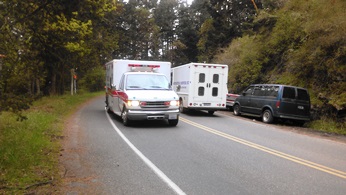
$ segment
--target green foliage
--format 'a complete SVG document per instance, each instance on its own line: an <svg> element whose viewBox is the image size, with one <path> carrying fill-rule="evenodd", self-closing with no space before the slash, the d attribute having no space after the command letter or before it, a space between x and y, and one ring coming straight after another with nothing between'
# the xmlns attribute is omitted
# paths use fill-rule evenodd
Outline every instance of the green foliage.
<svg viewBox="0 0 346 195"><path fill-rule="evenodd" d="M109 28L103 28L107 25L100 25L114 16L110 13L116 13L116 1L100 0L101 1L85 0L76 2L72 1L52 1L48 0L38 1L21 1L5 0L0 2L0 38L2 42L0 45L0 54L4 54L6 58L0 59L0 94L1 98L0 105L0 111L11 111L18 113L28 108L32 100L43 95L62 94L65 92L65 88L69 86L70 75L69 70L77 67L82 75L90 69L100 64L104 64L106 58L110 56L112 52L110 48L116 46L118 35ZM106 44L103 42L109 42L113 45Z"/></svg>
<svg viewBox="0 0 346 195"><path fill-rule="evenodd" d="M81 88L87 89L90 92L95 92L99 91L104 90L105 80L105 71L103 67L99 66L98 66L87 72L80 81L79 83Z"/></svg>
<svg viewBox="0 0 346 195"><path fill-rule="evenodd" d="M3 112L0 117L0 194L26 194L33 189L25 189L26 187L43 182L51 182L57 184L59 181L59 173L58 158L60 147L59 142L62 137L62 131L64 123L64 119L81 104L90 98L101 95L101 93L86 94L73 96L56 96L45 98L33 103L33 107L23 113L27 116L27 120L21 122L17 120L17 116L9 112Z"/></svg>
<svg viewBox="0 0 346 195"><path fill-rule="evenodd" d="M317 131L331 134L340 135L346 135L346 121L344 120L338 120L332 119L328 117L321 117L320 119L312 121L308 125L309 128L316 129Z"/></svg>
<svg viewBox="0 0 346 195"><path fill-rule="evenodd" d="M346 16L346 2L341 0L330 1L326 0L306 1L292 0L294 1L287 1L283 7L270 14L265 12L261 12L254 24L256 31L249 31L247 35L233 41L228 48L223 49L215 58L215 62L220 62L229 64L230 68L229 81L230 88L239 92L248 84L261 82L264 83L278 83L301 86L309 89L314 109L323 109L330 106L337 110L346 109L345 97L346 85Z"/></svg>
<svg viewBox="0 0 346 195"><path fill-rule="evenodd" d="M200 29L199 36L200 38L197 44L197 47L199 52L198 61L201 62L210 62L211 59L217 46L213 43L212 44L213 39L212 38L212 34L215 30L214 26L213 25L213 19L209 18L211 19L207 19L202 25Z"/></svg>

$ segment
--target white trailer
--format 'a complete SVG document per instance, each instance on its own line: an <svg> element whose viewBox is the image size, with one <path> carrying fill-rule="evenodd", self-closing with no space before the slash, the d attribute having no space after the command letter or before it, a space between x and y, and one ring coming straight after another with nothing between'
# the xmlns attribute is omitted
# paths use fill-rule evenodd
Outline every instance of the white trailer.
<svg viewBox="0 0 346 195"><path fill-rule="evenodd" d="M113 113L121 117L125 126L129 125L131 121L138 120L168 120L169 125L174 126L178 125L179 115L179 98L172 88L169 82L170 78L171 62L155 61L125 60L116 59L109 62L105 65L106 69L106 110Z"/></svg>
<svg viewBox="0 0 346 195"><path fill-rule="evenodd" d="M194 110L207 110L209 114L213 114L217 110L226 110L226 94L228 93L227 89L228 73L228 66L223 64L216 64L194 63L187 64L172 68L172 81L171 81L173 89L175 90L179 97L180 105L180 112L183 112L189 109Z"/></svg>

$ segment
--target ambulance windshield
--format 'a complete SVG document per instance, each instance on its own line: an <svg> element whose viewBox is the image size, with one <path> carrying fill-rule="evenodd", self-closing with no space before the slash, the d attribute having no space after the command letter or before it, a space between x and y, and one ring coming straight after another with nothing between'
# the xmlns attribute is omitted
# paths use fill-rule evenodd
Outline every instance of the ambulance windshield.
<svg viewBox="0 0 346 195"><path fill-rule="evenodd" d="M126 81L126 89L129 90L136 90L140 89L149 90L168 90L170 89L170 85L167 79L164 75L144 74L135 74L131 75L128 75Z"/></svg>

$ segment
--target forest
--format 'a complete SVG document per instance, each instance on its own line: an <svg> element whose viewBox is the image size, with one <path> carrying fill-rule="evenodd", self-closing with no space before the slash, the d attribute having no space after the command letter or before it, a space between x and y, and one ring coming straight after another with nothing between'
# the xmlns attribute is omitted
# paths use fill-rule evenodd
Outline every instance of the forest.
<svg viewBox="0 0 346 195"><path fill-rule="evenodd" d="M61 95L70 91L72 74L76 74L78 88L93 91L102 90L104 84L103 67L106 62L115 59L155 60L170 61L175 66L191 62L220 63L229 65L228 88L234 93L239 93L248 85L254 83L276 83L300 86L309 89L312 103L313 119L334 118L345 128L346 89L346 1L340 0L195 0L190 4L185 0L73 0L30 0L26 1L14 0L0 0L0 112L9 111L19 114L30 106L33 101L44 96Z"/></svg>

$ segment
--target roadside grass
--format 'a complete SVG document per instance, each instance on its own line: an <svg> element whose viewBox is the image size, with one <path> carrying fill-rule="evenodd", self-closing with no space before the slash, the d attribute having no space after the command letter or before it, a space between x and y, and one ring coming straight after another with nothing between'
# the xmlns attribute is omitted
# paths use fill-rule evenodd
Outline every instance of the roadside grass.
<svg viewBox="0 0 346 195"><path fill-rule="evenodd" d="M45 97L33 103L30 109L23 113L28 119L23 121L18 121L15 114L7 112L3 112L0 116L0 194L24 194L31 193L36 187L48 184L53 184L59 181L59 171L58 160L60 148L60 142L66 118L73 113L79 105L92 98L103 94L103 92L98 92L94 93L83 93L73 96L69 95Z"/></svg>
<svg viewBox="0 0 346 195"><path fill-rule="evenodd" d="M338 121L337 120L324 117L318 120L311 121L307 126L310 128L320 132L338 135L342 135L346 136L346 120L342 120Z"/></svg>

